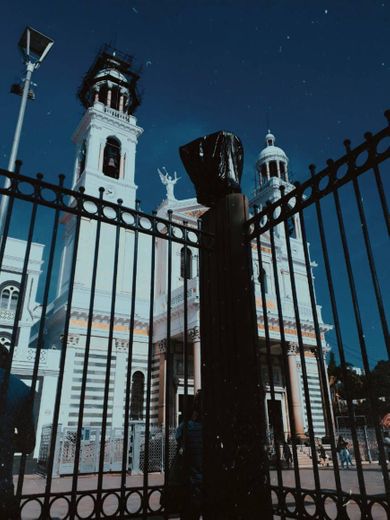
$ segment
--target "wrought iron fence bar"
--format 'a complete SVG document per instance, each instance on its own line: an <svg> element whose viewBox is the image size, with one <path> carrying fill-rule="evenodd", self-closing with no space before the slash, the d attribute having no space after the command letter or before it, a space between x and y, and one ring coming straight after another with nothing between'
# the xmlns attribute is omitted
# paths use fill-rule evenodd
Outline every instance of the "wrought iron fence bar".
<svg viewBox="0 0 390 520"><path fill-rule="evenodd" d="M322 392L324 401L323 409L325 413L325 419L327 423L326 430L329 433L334 472L335 481L337 492L341 495L342 489L340 475L340 470L338 462L335 440L335 433L333 423L332 409L328 389L328 380L322 346L322 341L314 289L314 284L311 267L306 230L305 219L303 210L298 212L300 226L302 235L302 241L304 254L306 275L307 276L310 300L314 325L316 341L318 352L317 358L319 371L320 385ZM341 503L338 509L340 515L342 515Z"/></svg>
<svg viewBox="0 0 390 520"><path fill-rule="evenodd" d="M381 203L382 210L388 234L390 234L390 215L388 207L385 193L378 164L375 161L372 167L374 173L377 189ZM364 135L367 142L372 141L372 133L367 131ZM390 109L384 113L390 125Z"/></svg>
<svg viewBox="0 0 390 520"><path fill-rule="evenodd" d="M21 275L21 281L19 293L20 295L24 295L26 290L28 265L29 264L31 248L34 234L36 217L38 206L34 201L31 211L30 221L26 243L26 249L24 254L23 265ZM3 382L4 388L7 388L8 380L11 369L16 342L19 322L21 317L23 304L23 298L19 296L17 303L12 330L9 353L10 359L9 366L9 370L5 372L5 376ZM42 174L38 173L37 176L38 179L42 178Z"/></svg>
<svg viewBox="0 0 390 520"><path fill-rule="evenodd" d="M149 325L148 352L147 377L146 415L145 420L145 438L144 459L143 482L143 519L147 519L150 509L147 501L149 485L149 451L150 434L151 396L152 374L153 352L154 315L155 274L156 239L152 237L151 252L151 265L150 288Z"/></svg>
<svg viewBox="0 0 390 520"><path fill-rule="evenodd" d="M386 463L386 455L379 423L379 415L371 382L371 374L366 345L360 310L352 267L348 244L344 224L338 191L336 190L333 194L335 203L338 222L348 279L354 313L355 321L358 334L360 349L364 368L367 379L367 385L368 395L371 406L371 410L380 456L380 462L386 491L390 496L390 481Z"/></svg>
<svg viewBox="0 0 390 520"><path fill-rule="evenodd" d="M3 264L6 245L8 237L9 229L14 201L13 197L11 195L7 210L5 222L3 233L1 237L0 254L0 266L2 270ZM5 376L2 383L0 391L0 413L1 413L6 403L6 399L9 377L11 370L12 360L12 356L11 354L9 365L5 371ZM20 304L21 297L18 300L18 307ZM13 188L13 184L11 184L10 189L11 191ZM18 316L17 311L14 316ZM0 227L2 224L0 221ZM21 291L18 293L21 294ZM13 325L13 329L15 328ZM14 322L15 325L15 319Z"/></svg>
<svg viewBox="0 0 390 520"><path fill-rule="evenodd" d="M390 235L390 215L388 207L384 189L379 168L377 164L374 164L372 168L373 168L375 178L378 192L380 198L383 215L388 234Z"/></svg>
<svg viewBox="0 0 390 520"><path fill-rule="evenodd" d="M130 310L129 337L127 362L126 383L125 409L122 458L121 479L121 487L123 491L126 486L126 478L128 467L129 435L130 403L131 382L134 336L135 314L135 307L137 288L138 259L139 245L139 233L137 229L134 233L134 243L132 271L131 305ZM122 514L125 514L126 503L122 490L121 499L121 510ZM136 200L136 209L138 209L140 204L140 200Z"/></svg>
<svg viewBox="0 0 390 520"><path fill-rule="evenodd" d="M69 284L64 329L62 340L61 352L55 402L53 414L53 418L48 459L46 484L45 489L45 498L42 510L42 518L49 517L49 511L50 507L49 500L53 475L54 457L55 457L58 425L61 402L63 380L67 349L73 295L75 274L76 270L78 247L80 231L81 217L80 213L76 218L76 222L74 234L74 244L73 246Z"/></svg>
<svg viewBox="0 0 390 520"><path fill-rule="evenodd" d="M377 133L370 139L361 144L337 160L330 163L321 171L298 186L293 190L265 208L246 223L248 228L257 221L261 233L265 232L275 225L282 222L295 214L299 209L303 209L309 206L314 202L333 192L353 179L371 169L373 163L378 165L390 157L390 146L383 152L378 152L378 146L386 137L390 136L390 109L384 113L389 122L387 127ZM356 158L367 151L368 156L367 160L360 166L356 164ZM337 177L337 174L344 165L348 169L345 175ZM321 180L328 177L328 182L324 188L320 188ZM248 234L248 240L255 238L255 232ZM280 214L275 216L275 208L280 208ZM353 163L353 167L349 166Z"/></svg>
<svg viewBox="0 0 390 520"><path fill-rule="evenodd" d="M270 235L270 240L272 264L272 268L274 280L280 336L283 364L284 371L286 375L286 385L289 416L289 420L291 431L293 455L294 467L294 475L297 492L297 507L303 507L303 495L300 494L301 482L297 450L297 432L293 407L292 386L289 369L287 361L288 355L288 348L285 336L284 320L280 292L280 288L275 241L274 230L272 226L269 231Z"/></svg>
<svg viewBox="0 0 390 520"><path fill-rule="evenodd" d="M93 323L93 317L96 285L99 251L101 228L101 221L98 220L96 226L95 244L93 261L90 296L86 334L84 352L82 378L80 394L80 404L77 427L74 466L72 480L70 514L70 520L74 520L76 513L76 500L78 481L79 464L81 449L81 439L84 410L88 368L90 348ZM102 200L104 189L100 187L100 197Z"/></svg>
<svg viewBox="0 0 390 520"><path fill-rule="evenodd" d="M321 245L331 305L333 320L335 328L336 338L341 367L344 380L347 381L347 364L344 349L342 336L338 309L336 299L327 243L320 201L316 201L315 205ZM366 511L367 495L364 477L363 473L362 462L356 430L356 426L353 420L351 422L351 431L358 477L359 490L362 497L363 503ZM352 419L354 415L352 400L350 394L350 390L347 384L346 389L346 398L349 418ZM310 169L313 176L315 171L315 166L311 164Z"/></svg>
<svg viewBox="0 0 390 520"><path fill-rule="evenodd" d="M381 292L374 259L367 223L363 203L363 201L358 180L356 177L353 181L355 196L358 207L360 221L366 249L372 281L373 288L374 288L377 305L383 333L384 341L387 351L389 361L390 359L390 339L388 326L386 318L383 300Z"/></svg>
<svg viewBox="0 0 390 520"><path fill-rule="evenodd" d="M11 187L5 188L0 186L0 194L29 202L36 200L39 205L61 210L75 215L79 214L85 218L97 220L112 225L118 225L123 228L135 231L137 228L140 233L148 235L155 235L167 240L167 235L159 230L170 226L181 230L181 236L184 236L184 229L182 224L159 217L152 217L148 214L122 205L118 208L118 204L86 194L82 186L77 192L48 182L0 169L0 176L8 177L11 181ZM201 231L196 228L188 227L187 232L188 246L200 248L200 234L202 233L210 239L204 242L204 248L212 248L213 234ZM47 191L57 195L54 201L44 197L42 193ZM172 233L171 241L184 244L184 239ZM19 188L25 185L29 186L28 191L33 190L33 194L23 193ZM152 218L160 225L152 226ZM107 216L106 213L116 214L113 218ZM69 197L70 202L65 202L65 197ZM192 233L197 239L192 241ZM130 222L131 218L135 222Z"/></svg>
<svg viewBox="0 0 390 520"><path fill-rule="evenodd" d="M118 224L116 227L114 252L113 273L111 295L110 322L109 325L108 344L105 379L105 385L103 403L103 408L99 460L98 474L97 491L97 513L96 518L99 519L103 510L103 504L101 499L103 483L106 441L107 423L108 404L110 388L110 380L112 357L113 339L115 320L116 296L118 273L118 266L121 228ZM118 198L118 207L122 205L122 200Z"/></svg>
<svg viewBox="0 0 390 520"><path fill-rule="evenodd" d="M13 209L14 201L13 193L12 192L14 188L14 183L12 180L9 189L9 193L6 195L2 195L3 197L7 196L9 199L7 207L6 215L5 217L4 228L2 228L3 223L0 221L0 229L2 229L0 245L0 269L2 269L6 243L8 236L11 219Z"/></svg>
<svg viewBox="0 0 390 520"><path fill-rule="evenodd" d="M268 375L270 386L271 399L274 404L275 398L274 377L271 356L271 343L268 318L266 297L263 274L264 270L262 256L260 236L258 234L256 240L257 254L257 258L259 269L259 281L261 293L262 312L263 316L265 336L267 365ZM283 480L281 468L281 462L280 443L274 428L274 440L276 447L277 474L279 491L283 488ZM258 211L257 205L254 209L256 214ZM259 367L260 372L261 374L261 367ZM268 412L266 407L266 413Z"/></svg>
<svg viewBox="0 0 390 520"><path fill-rule="evenodd" d="M44 347L44 337L46 318L46 313L49 301L49 293L51 282L58 231L60 213L58 208L55 211L52 232L50 242L50 246L45 283L42 301L42 307L37 340L37 344L34 362L31 384L30 394L31 406L34 405L36 394L36 385L38 376L40 357L41 352ZM20 498L22 492L27 456L24 452L21 458L16 496ZM65 176L59 175L59 184L62 185Z"/></svg>
<svg viewBox="0 0 390 520"><path fill-rule="evenodd" d="M301 324L297 291L295 280L294 263L293 263L290 239L287 220L284 220L284 230L288 264L289 268L289 276L291 287L297 336L299 348L298 347L303 378L304 395L305 399L310 443L312 454L313 471L315 488L318 499L320 498L321 485L319 477L318 462L316 455L316 451L312 413L307 373ZM281 187L282 194L283 196L283 187Z"/></svg>
<svg viewBox="0 0 390 520"><path fill-rule="evenodd" d="M171 302L172 280L172 229L171 225L172 217L172 210L168 210L169 225L168 228L168 247L167 270L167 327L166 332L167 336L166 340L165 387L165 419L164 456L163 455L164 465L164 489L168 485L169 469L169 436L170 414L170 388L172 376L171 343ZM168 513L164 511L164 518L168 520Z"/></svg>
<svg viewBox="0 0 390 520"><path fill-rule="evenodd" d="M38 207L37 203L33 203L31 211L30 220L26 245L26 249L24 255L19 292L19 296L17 303L12 329L9 352L9 360L7 368L5 369L1 387L0 408L0 415L2 412L2 408L6 406L9 379L12 365L13 357L16 346L18 331L18 324L21 318L23 310L23 295L25 295L27 284L28 274L27 274L34 231L35 229L36 216ZM18 475L17 498L20 497L22 489L22 481L19 485L19 478L23 479L23 472L22 459L20 463ZM42 178L42 174L38 173L37 176L38 179Z"/></svg>
<svg viewBox="0 0 390 520"><path fill-rule="evenodd" d="M184 390L183 413L183 419L184 423L183 432L183 445L185 450L187 445L188 425L188 293L188 259L189 251L186 243L183 247L184 259L184 265L183 295L183 345L184 367ZM186 226L187 222L183 221L183 225ZM189 260L192 261L192 255ZM194 376L195 378L195 371Z"/></svg>

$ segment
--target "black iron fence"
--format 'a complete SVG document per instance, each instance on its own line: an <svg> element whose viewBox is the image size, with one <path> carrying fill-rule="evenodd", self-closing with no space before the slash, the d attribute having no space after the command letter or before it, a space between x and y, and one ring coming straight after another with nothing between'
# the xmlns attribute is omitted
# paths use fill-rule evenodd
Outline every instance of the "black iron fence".
<svg viewBox="0 0 390 520"><path fill-rule="evenodd" d="M390 154L388 126L354 149L346 141L346 154L317 174L312 166L310 179L295 187L275 177L268 184L275 198L266 200L260 192L251 202L253 215L249 217L243 195L229 195L199 223L196 217L162 209L151 215L107 199L102 189L99 198L65 188L63 176L56 185L21 174L0 170L11 182L10 188L0 190L7 204L0 248L0 341L8 347L12 359L11 372L28 384L36 407L37 446L31 455L20 454L14 477L22 518L144 518L169 516L160 504L161 491L168 482L168 469L163 454L174 453L173 431L183 419L187 425L195 393L201 386L204 392L205 518L255 518L267 515L267 497L272 500L274 516L284 518L387 518L390 514L388 499L390 490L384 416L390 412L390 386L386 380L390 352L386 313L386 260L389 223L383 172ZM369 432L370 456L357 418L362 415ZM348 417L349 423L339 432L337 416ZM351 451L353 467L345 460L344 449Z"/></svg>
<svg viewBox="0 0 390 520"><path fill-rule="evenodd" d="M286 398L285 413L295 478L286 478L282 470L283 444L288 438L275 406L269 417L275 447L276 471L272 479L273 501L281 517L352 518L387 518L390 513L387 499L389 495L388 450L384 441L383 418L389 410L389 386L375 376L381 362L389 375L389 338L385 307L386 293L381 293L381 281L386 287L384 255L388 255L389 216L380 168L389 157L389 126L375 135L366 134L364 143L355 148L345 141L346 154L336 161L329 160L326 168L316 175L314 166L310 166L311 178L292 189L280 182L281 197L271 203L264 205L248 223L249 239L256 242L255 272L259 274L258 292L261 305L258 315L270 405L280 403L281 396ZM368 439L362 439L362 429L356 418L358 411L357 396L370 424L370 444L375 443L375 473L369 471L365 461L372 462L372 455L367 453ZM310 478L299 470L299 446L303 443L310 447ZM343 458L343 439L353 456L354 479L345 477L342 468L350 466ZM348 419L349 431L335 428L341 397L347 403L343 413ZM279 355L285 386L281 391L273 357ZM322 469L321 450L323 445L333 468L326 472ZM327 368L326 356L330 343L339 360ZM275 288L267 292L267 283ZM353 368L354 363L364 369ZM383 360L376 364L375 357Z"/></svg>

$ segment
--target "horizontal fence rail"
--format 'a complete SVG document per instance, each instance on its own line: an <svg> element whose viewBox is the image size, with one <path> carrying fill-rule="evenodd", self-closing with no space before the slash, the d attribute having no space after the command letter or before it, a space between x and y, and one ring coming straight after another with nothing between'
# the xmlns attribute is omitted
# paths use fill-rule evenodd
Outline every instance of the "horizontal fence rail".
<svg viewBox="0 0 390 520"><path fill-rule="evenodd" d="M200 232L198 228L187 227L182 223L147 214L135 209L122 206L122 201L115 203L104 199L104 188L100 188L103 195L99 198L86 194L82 186L77 192L63 186L64 176L60 175L58 185L43 181L43 174L37 174L37 179L5 170L0 168L0 176L4 179L8 178L11 184L8 188L0 187L0 194L5 195L13 199L18 199L66 212L78 216L96 220L102 223L115 224L123 228L162 238L170 237L173 242L191 245L191 247L199 247L199 240ZM204 242L203 247L212 247L212 234L203 231Z"/></svg>

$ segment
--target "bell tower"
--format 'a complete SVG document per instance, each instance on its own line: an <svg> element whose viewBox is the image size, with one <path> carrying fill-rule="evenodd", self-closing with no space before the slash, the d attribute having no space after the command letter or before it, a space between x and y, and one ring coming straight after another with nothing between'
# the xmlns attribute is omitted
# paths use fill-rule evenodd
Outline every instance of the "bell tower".
<svg viewBox="0 0 390 520"><path fill-rule="evenodd" d="M100 196L99 188L104 187L103 199L115 203L121 198L125 207L135 208L136 193L137 187L134 181L136 147L139 135L144 131L138 126L134 113L141 101L137 90L138 74L134 71L132 57L106 45L102 48L93 64L86 74L78 91L78 97L86 110L73 136L73 140L77 147L72 186L75 191L84 186L86 194L96 197ZM74 293L76 298L77 288L84 290L90 287L93 264L93 254L97 227L95 220L82 217L80 226L76 268L74 279ZM115 248L115 226L103 223L100 234L99 261L96 286L96 290L110 294L112 283L111 277L106 275L112 267ZM67 289L70 277L74 239L74 218L67 214L63 219L65 240L58 286L58 295L63 294ZM123 291L129 291L128 283L130 278L125 276L129 255L132 255L133 239L130 231L121 229L120 254L118 268L119 276L127 281L120 286Z"/></svg>
<svg viewBox="0 0 390 520"><path fill-rule="evenodd" d="M99 53L95 61L85 76L78 92L78 96L86 111L73 136L73 140L77 148L72 188L77 190L81 185L89 195L99 197L99 187L105 187L104 198L114 201L121 197L125 206L135 207L136 187L134 180L136 147L139 135L144 131L138 126L134 114L141 101L136 87L140 76L133 70L133 57L105 45Z"/></svg>

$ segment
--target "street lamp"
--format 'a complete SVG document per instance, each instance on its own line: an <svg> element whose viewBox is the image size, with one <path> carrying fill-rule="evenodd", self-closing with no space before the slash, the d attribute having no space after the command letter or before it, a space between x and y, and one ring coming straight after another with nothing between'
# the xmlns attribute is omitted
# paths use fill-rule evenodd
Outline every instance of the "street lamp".
<svg viewBox="0 0 390 520"><path fill-rule="evenodd" d="M39 67L53 45L55 41L29 26L27 26L24 31L19 41L18 46L22 53L24 62L26 67L26 75L24 81L23 89L18 85L11 86L11 92L18 94L22 96L17 123L8 164L8 170L13 172L15 169L15 162L17 155L20 139L21 131L28 97L32 100L34 97L30 89L32 72ZM3 195L0 208L0 225L3 226L4 215L7 204ZM7 176L5 183L4 188L8 188L11 182Z"/></svg>
<svg viewBox="0 0 390 520"><path fill-rule="evenodd" d="M39 67L53 45L55 41L27 25L19 41L18 45L23 55L26 68L26 78L25 76L18 119L17 123L8 166L8 171L14 171L16 157L18 149L27 100L30 90L31 79L33 71ZM13 92L17 93L13 87Z"/></svg>

